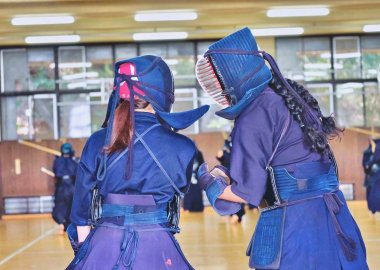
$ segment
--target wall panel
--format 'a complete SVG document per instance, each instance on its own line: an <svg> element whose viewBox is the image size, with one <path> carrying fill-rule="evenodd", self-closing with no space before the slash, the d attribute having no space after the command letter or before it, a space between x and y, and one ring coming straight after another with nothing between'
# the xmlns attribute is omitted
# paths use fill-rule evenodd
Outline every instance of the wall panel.
<svg viewBox="0 0 380 270"><path fill-rule="evenodd" d="M53 155L22 145L14 141L1 142L0 147L0 195L4 197L27 196L52 195L54 190L54 179L41 171L41 167L51 168L54 159ZM355 199L365 199L365 189L362 187L364 176L361 164L363 150L368 146L368 136L347 130L340 140L336 139L331 143L334 150L339 167L340 173L340 178L343 183L353 183L355 186ZM215 157L218 150L222 147L224 139L222 133L216 132L214 133L205 133L190 136L196 143L199 148L202 152L206 161L212 166L219 164ZM35 143L58 150L63 141L46 140ZM73 144L76 151L76 156L80 155L85 139L70 139L67 141ZM20 159L21 163L21 170L20 175L16 174L15 165L15 159ZM2 199L0 205L0 211L2 206Z"/></svg>

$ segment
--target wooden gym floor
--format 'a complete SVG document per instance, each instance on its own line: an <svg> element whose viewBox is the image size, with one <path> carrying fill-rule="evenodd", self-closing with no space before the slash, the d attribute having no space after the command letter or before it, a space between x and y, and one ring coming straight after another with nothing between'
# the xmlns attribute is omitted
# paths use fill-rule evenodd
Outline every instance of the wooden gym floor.
<svg viewBox="0 0 380 270"><path fill-rule="evenodd" d="M230 224L227 218L222 218L217 215L208 207L204 213L183 213L181 219L182 232L177 236L185 254L196 270L237 270L248 269L248 260L245 255L245 251L258 218L258 212L248 211L241 224ZM0 270L32 269L45 270L64 269L70 261L73 255L68 241L65 236L57 235L57 227L48 215L38 216L6 217L0 221ZM380 269L380 214L372 215L367 209L364 201L349 202L350 208L362 232L367 248L368 263L371 270Z"/></svg>

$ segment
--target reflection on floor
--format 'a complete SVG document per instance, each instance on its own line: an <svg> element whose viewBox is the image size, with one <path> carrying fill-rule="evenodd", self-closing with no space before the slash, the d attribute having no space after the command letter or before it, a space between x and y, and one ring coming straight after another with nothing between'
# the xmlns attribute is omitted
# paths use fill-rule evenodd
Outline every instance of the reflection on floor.
<svg viewBox="0 0 380 270"><path fill-rule="evenodd" d="M204 213L183 213L181 219L182 232L177 236L185 254L196 270L237 270L248 269L248 260L245 255L245 251L258 218L258 212L248 211L241 224L230 224L227 218L222 218L217 215L208 207ZM66 237L57 234L58 228L48 216L30 216L18 218L6 218L0 221L0 269L36 269L41 270L64 269L72 258L72 252ZM380 214L373 215L367 211L365 202L349 202L350 208L361 230L367 246L367 253L370 269L380 269L380 262L379 258L380 250Z"/></svg>

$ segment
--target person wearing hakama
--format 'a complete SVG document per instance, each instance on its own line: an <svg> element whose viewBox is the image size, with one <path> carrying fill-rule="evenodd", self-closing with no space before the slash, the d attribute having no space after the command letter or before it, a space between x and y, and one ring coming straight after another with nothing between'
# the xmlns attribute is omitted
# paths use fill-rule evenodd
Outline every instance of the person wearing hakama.
<svg viewBox="0 0 380 270"><path fill-rule="evenodd" d="M72 223L69 227L68 233L76 256L66 269L99 269L103 270L114 269L193 269L183 254L173 233L179 232L178 226L180 201L188 187L192 172L196 147L190 139L173 131L186 128L196 121L208 110L208 106L181 113L170 113L174 98L174 87L172 74L167 64L159 57L146 55L115 63L115 73L114 90L110 98L104 128L92 134L85 145L79 166L71 216Z"/></svg>
<svg viewBox="0 0 380 270"><path fill-rule="evenodd" d="M367 201L368 209L373 213L380 211L380 138L375 140L371 140L369 147L365 151L363 155L363 160L362 164L364 169L365 177L364 185L366 188L366 197Z"/></svg>
<svg viewBox="0 0 380 270"><path fill-rule="evenodd" d="M199 171L200 181L207 194L211 204L219 214L226 215L234 212L240 207L240 203L248 203L260 207L260 217L247 250L250 267L255 269L350 270L368 270L365 247L360 231L349 210L339 186L337 166L328 142L329 139L339 134L340 130L336 126L333 118L323 116L316 100L302 85L283 77L274 59L267 52L259 50L250 29L244 28L210 46L204 57L198 60L196 71L198 80L203 89L225 108L217 112L219 116L235 121L232 136L231 171L216 167L209 172L207 164L202 165ZM266 65L265 59L271 68Z"/></svg>
<svg viewBox="0 0 380 270"><path fill-rule="evenodd" d="M185 211L194 212L203 212L204 208L203 199L203 191L198 181L197 173L200 166L200 165L204 163L204 160L202 152L197 148L197 153L194 159L194 161L192 177L189 187L189 189L184 198L183 203L183 207Z"/></svg>
<svg viewBox="0 0 380 270"><path fill-rule="evenodd" d="M61 144L61 156L57 156L54 161L53 166L53 171L56 182L55 184L54 201L54 205L52 213L53 220L59 225L60 229L60 234L64 233L71 222L70 219L71 208L74 190L75 181L75 177L77 172L78 164L78 159L74 155L74 151L71 144L67 143Z"/></svg>

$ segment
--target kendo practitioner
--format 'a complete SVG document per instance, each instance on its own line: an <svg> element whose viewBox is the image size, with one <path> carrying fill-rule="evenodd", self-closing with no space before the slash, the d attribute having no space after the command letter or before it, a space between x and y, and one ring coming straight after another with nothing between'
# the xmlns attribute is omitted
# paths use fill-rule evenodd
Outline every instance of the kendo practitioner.
<svg viewBox="0 0 380 270"><path fill-rule="evenodd" d="M232 147L231 135L230 134L224 142L222 149L218 152L216 157L218 161L219 161L221 165L228 169L230 168L231 153ZM241 204L241 207L239 211L231 215L231 222L234 223L241 223L242 219L242 218L245 214L244 204Z"/></svg>
<svg viewBox="0 0 380 270"><path fill-rule="evenodd" d="M197 77L203 89L225 108L217 112L219 116L235 121L232 137L231 170L220 173L221 169L216 168L208 172L207 165L202 165L199 171L200 181L216 211L223 215L236 212L241 203L249 203L256 206L260 206L261 214L253 236L247 250L249 257L249 266L256 269L349 270L367 270L365 245L358 227L349 211L339 185L336 164L327 139L339 134L333 118L323 116L317 101L302 85L283 77L274 59L267 52L259 50L250 29L245 28L211 45L208 50L198 62L196 69Z"/></svg>
<svg viewBox="0 0 380 270"><path fill-rule="evenodd" d="M364 169L365 174L365 178L364 185L366 188L366 197L369 210L373 213L380 211L380 138L375 140L371 140L369 147L365 151L363 155L363 160L362 164Z"/></svg>
<svg viewBox="0 0 380 270"><path fill-rule="evenodd" d="M53 171L55 175L56 182L55 187L54 202L55 204L53 209L52 216L54 220L60 227L60 233L66 232L67 227L70 223L70 218L71 206L73 197L75 181L78 165L78 160L74 157L75 151L70 143L65 143L61 145L61 156L55 158L53 165Z"/></svg>
<svg viewBox="0 0 380 270"><path fill-rule="evenodd" d="M183 206L184 210L191 212L203 212L204 208L203 199L203 191L199 183L197 173L200 166L202 164L205 162L204 159L202 152L197 147L197 152L195 157L194 160L193 171L191 181L189 187L189 189L184 198L183 202Z"/></svg>
<svg viewBox="0 0 380 270"><path fill-rule="evenodd" d="M71 216L72 223L67 231L76 255L67 269L180 269L193 269L184 256L173 234L179 231L179 203L188 187L191 178L196 148L192 140L173 131L187 128L208 111L208 105L194 110L178 113L170 113L175 98L174 91L173 77L168 65L159 57L146 55L115 63L115 71L114 90L110 98L104 128L91 135L85 145L78 170Z"/></svg>

